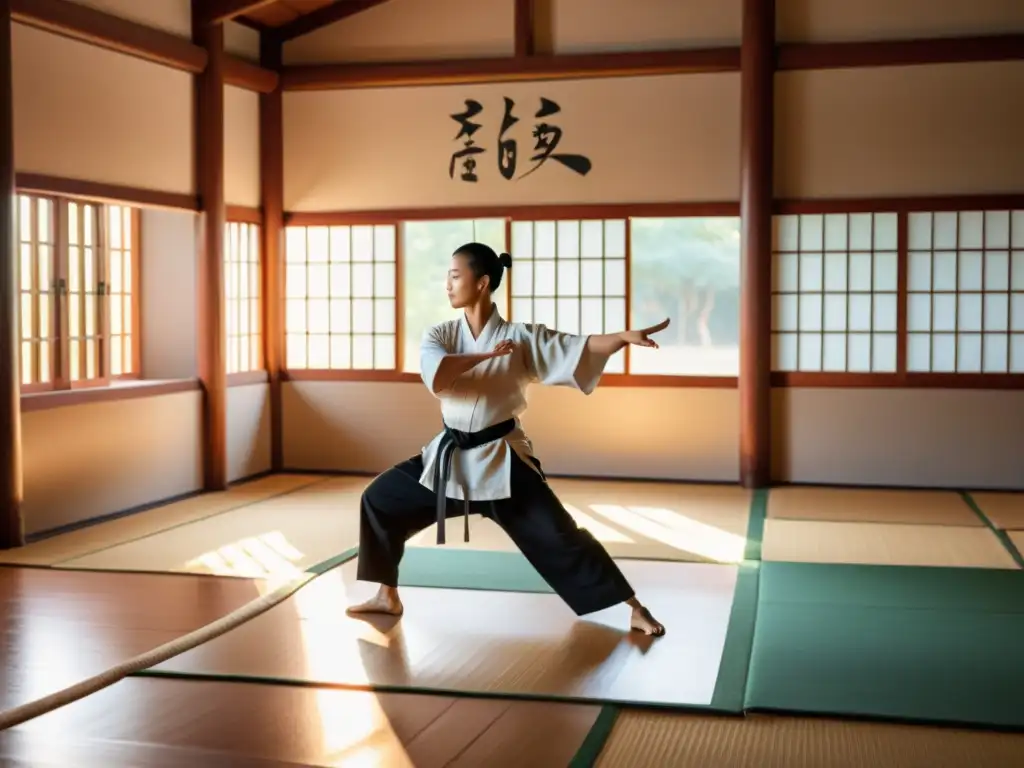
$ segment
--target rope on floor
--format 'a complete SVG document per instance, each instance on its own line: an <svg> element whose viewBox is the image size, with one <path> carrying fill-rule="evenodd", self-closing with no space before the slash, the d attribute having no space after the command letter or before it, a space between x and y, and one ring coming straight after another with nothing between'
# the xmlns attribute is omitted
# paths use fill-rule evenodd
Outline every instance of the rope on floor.
<svg viewBox="0 0 1024 768"><path fill-rule="evenodd" d="M81 699L115 683L136 672L154 666L217 637L260 615L292 595L323 572L312 572L308 571L213 622L174 640L119 664L99 674L46 696L9 709L0 713L0 731L20 725L26 721Z"/></svg>

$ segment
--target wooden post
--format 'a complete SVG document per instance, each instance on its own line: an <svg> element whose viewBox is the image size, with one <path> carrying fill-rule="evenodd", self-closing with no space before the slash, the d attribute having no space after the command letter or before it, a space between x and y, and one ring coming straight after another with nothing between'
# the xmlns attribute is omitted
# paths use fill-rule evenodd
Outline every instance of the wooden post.
<svg viewBox="0 0 1024 768"><path fill-rule="evenodd" d="M195 121L196 181L201 207L198 307L199 319L199 373L204 391L204 424L203 439L204 489L209 492L227 488L227 457L226 430L227 380L225 354L224 246L226 210L224 194L224 67L225 60L223 24L193 23L193 42L207 50L208 60L206 69L196 77ZM192 0L193 19L202 19L202 0Z"/></svg>
<svg viewBox="0 0 1024 768"><path fill-rule="evenodd" d="M0 461L0 501L3 505L0 523L0 550L24 545L24 528L21 510L23 496L19 356L20 349L18 308L19 302L17 255L14 227L15 215L15 173L13 127L13 89L11 0L0 0L0 182L3 190L0 194L0 341L0 451L4 455Z"/></svg>
<svg viewBox="0 0 1024 768"><path fill-rule="evenodd" d="M283 434L281 384L281 373L284 349L283 306L283 201L284 170L283 165L283 96L279 83L273 92L260 95L260 168L262 223L262 244L263 338L265 367L268 374L271 417L271 470L278 471L283 470ZM260 57L262 67L279 72L282 62L282 43L272 33L264 31L260 37Z"/></svg>
<svg viewBox="0 0 1024 768"><path fill-rule="evenodd" d="M771 477L771 387L771 279L773 191L774 51L775 0L744 0L741 52L741 181L740 201L741 221L741 282L739 391L740 407L740 482L746 488L760 488L769 485Z"/></svg>

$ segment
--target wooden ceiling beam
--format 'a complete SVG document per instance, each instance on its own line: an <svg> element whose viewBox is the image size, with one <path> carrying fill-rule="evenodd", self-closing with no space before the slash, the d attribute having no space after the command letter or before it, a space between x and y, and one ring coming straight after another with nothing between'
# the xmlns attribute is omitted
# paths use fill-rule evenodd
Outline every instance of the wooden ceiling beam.
<svg viewBox="0 0 1024 768"><path fill-rule="evenodd" d="M80 41L193 73L203 72L207 63L207 55L205 50L178 36L67 0L10 0L12 21Z"/></svg>
<svg viewBox="0 0 1024 768"><path fill-rule="evenodd" d="M312 12L299 17L275 30L275 37L282 43L291 40L367 10L383 3L388 0L336 0L331 5L327 5Z"/></svg>
<svg viewBox="0 0 1024 768"><path fill-rule="evenodd" d="M225 55L224 66L224 84L235 86L263 94L271 93L277 88L279 80L278 73L250 62L242 58L229 55Z"/></svg>
<svg viewBox="0 0 1024 768"><path fill-rule="evenodd" d="M739 71L739 47L695 50L621 52L601 54L538 55L520 58L511 57L392 63L287 66L282 69L281 80L283 90L331 90L376 87L470 84L634 76Z"/></svg>
<svg viewBox="0 0 1024 768"><path fill-rule="evenodd" d="M451 85L722 72L738 72L740 68L740 47L710 49L625 52L598 54L546 54L496 58L286 66L280 71L283 90L341 90L358 88ZM791 44L779 44L775 50L776 71L865 67L902 66L990 61L1024 60L1024 33L991 36L872 42Z"/></svg>
<svg viewBox="0 0 1024 768"><path fill-rule="evenodd" d="M194 22L202 25L207 24L219 23L231 20L250 12L277 2L277 0L207 0L198 7L198 17Z"/></svg>
<svg viewBox="0 0 1024 768"><path fill-rule="evenodd" d="M11 0L12 21L92 45L195 74L205 71L208 59L206 50L178 36L134 22L67 0ZM277 87L278 74L237 57L225 55L225 79L228 84L263 93L269 93Z"/></svg>
<svg viewBox="0 0 1024 768"><path fill-rule="evenodd" d="M777 71L813 69L834 69L864 67L898 66L1016 60L1024 59L1024 34L1009 34L887 41L780 44L776 50L776 67Z"/></svg>

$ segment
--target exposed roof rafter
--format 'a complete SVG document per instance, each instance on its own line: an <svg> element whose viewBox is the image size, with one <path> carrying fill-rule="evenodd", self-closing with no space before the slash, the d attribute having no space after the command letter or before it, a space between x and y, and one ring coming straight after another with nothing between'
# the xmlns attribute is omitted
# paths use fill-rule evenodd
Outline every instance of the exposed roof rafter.
<svg viewBox="0 0 1024 768"><path fill-rule="evenodd" d="M383 3L388 0L335 0L336 2L299 17L274 31L280 42L291 40L367 10Z"/></svg>
<svg viewBox="0 0 1024 768"><path fill-rule="evenodd" d="M199 17L195 20L201 24L212 24L231 20L264 6L272 4L278 0L202 0L202 2L193 2L194 13Z"/></svg>

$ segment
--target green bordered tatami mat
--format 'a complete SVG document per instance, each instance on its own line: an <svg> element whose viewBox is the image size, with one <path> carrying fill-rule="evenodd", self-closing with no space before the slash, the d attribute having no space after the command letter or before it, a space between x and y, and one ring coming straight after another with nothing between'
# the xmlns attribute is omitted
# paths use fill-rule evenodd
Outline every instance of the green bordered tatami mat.
<svg viewBox="0 0 1024 768"><path fill-rule="evenodd" d="M1010 728L1024 728L1024 664L1020 664L1024 622L1024 571L791 563L762 563L757 615L746 700L746 709L852 716Z"/></svg>
<svg viewBox="0 0 1024 768"><path fill-rule="evenodd" d="M969 492L963 491L961 495L964 501L993 534L998 538L1000 542L1020 568L1024 568L1024 557L1021 552L1016 546L1007 531L996 526Z"/></svg>

